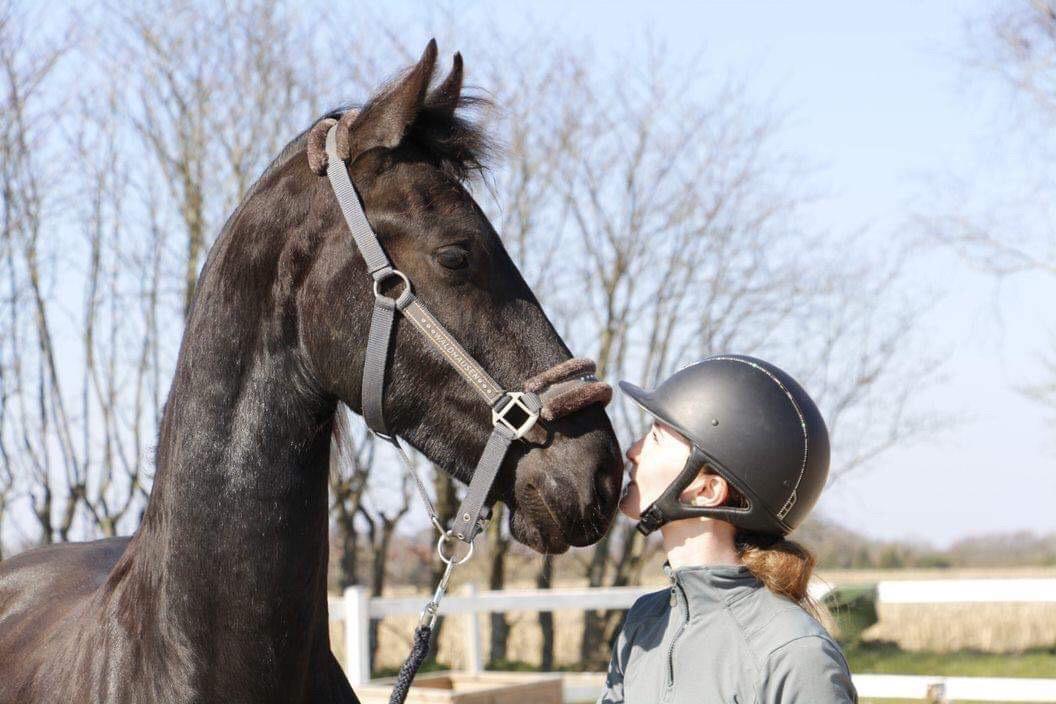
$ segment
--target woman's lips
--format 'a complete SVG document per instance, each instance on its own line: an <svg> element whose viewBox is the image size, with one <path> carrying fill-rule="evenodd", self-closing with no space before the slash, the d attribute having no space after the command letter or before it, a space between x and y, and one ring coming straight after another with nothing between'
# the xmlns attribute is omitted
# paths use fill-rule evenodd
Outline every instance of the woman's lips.
<svg viewBox="0 0 1056 704"><path fill-rule="evenodd" d="M623 500L628 494L630 490L635 484L635 480L634 465L629 465L627 473L627 480L622 489L621 494L621 500Z"/></svg>

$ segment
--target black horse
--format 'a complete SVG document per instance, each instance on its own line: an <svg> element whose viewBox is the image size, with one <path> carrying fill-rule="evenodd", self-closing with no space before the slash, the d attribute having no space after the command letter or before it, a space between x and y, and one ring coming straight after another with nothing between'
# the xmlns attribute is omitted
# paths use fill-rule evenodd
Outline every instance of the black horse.
<svg viewBox="0 0 1056 704"><path fill-rule="evenodd" d="M230 217L203 267L160 428L155 484L140 527L133 537L40 548L0 564L0 704L116 702L355 702L355 697L329 648L327 603L328 458L335 410L342 401L358 412L365 339L372 302L371 283L326 179L310 170L308 130L284 148ZM419 62L368 102L348 128L349 173L391 258L411 279L420 298L505 388L519 389L524 380L571 356L463 183L481 163L486 137L461 115L461 57L438 88L429 91L437 50L432 41ZM503 465L496 493L509 506L512 535L538 551L555 553L600 539L613 516L620 479L619 448L602 406L594 405L549 424L547 443L517 442ZM384 407L390 428L455 477L467 481L491 428L489 409L407 322L399 322L390 364Z"/></svg>

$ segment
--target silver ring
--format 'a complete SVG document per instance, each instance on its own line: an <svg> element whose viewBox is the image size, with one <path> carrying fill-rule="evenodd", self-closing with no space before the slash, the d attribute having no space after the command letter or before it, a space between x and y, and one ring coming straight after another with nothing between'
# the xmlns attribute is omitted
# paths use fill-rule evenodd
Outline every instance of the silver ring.
<svg viewBox="0 0 1056 704"><path fill-rule="evenodd" d="M446 531L440 535L437 544L437 551L441 561L447 564L452 564L459 565L465 562L472 557L474 550L474 543L469 543L469 549L466 555L462 558L458 560L454 560L454 555L449 556L445 556L443 546L447 540L455 540L454 536L452 531Z"/></svg>
<svg viewBox="0 0 1056 704"><path fill-rule="evenodd" d="M411 285L407 276L399 270L393 269L383 277L374 281L373 285L373 289L375 297L382 297L380 289L380 284L385 280L392 276L398 276L403 282L407 291L411 291Z"/></svg>

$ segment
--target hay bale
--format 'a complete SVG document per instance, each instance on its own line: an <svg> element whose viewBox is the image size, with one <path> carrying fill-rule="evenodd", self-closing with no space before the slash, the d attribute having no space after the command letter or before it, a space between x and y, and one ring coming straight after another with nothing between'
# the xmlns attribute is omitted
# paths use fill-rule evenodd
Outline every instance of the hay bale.
<svg viewBox="0 0 1056 704"><path fill-rule="evenodd" d="M878 622L863 632L863 641L889 641L906 650L940 652L967 650L996 653L1019 653L1036 647L1050 647L1056 644L1056 604L1036 603L883 604L878 605Z"/></svg>

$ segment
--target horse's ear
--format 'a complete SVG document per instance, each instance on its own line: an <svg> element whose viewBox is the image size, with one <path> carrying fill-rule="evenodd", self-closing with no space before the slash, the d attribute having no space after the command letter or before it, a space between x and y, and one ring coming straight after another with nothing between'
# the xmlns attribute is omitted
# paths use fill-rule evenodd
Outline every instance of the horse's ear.
<svg viewBox="0 0 1056 704"><path fill-rule="evenodd" d="M463 62L460 52L455 52L451 71L441 84L428 95L425 103L430 107L452 114L458 105L461 93L463 78Z"/></svg>
<svg viewBox="0 0 1056 704"><path fill-rule="evenodd" d="M368 150L376 147L395 148L401 141L409 125L414 121L423 105L435 65L437 54L437 42L433 38L428 44L419 61L405 76L389 89L374 98L359 112L350 111L342 116L336 137L338 154L345 160L353 159Z"/></svg>

